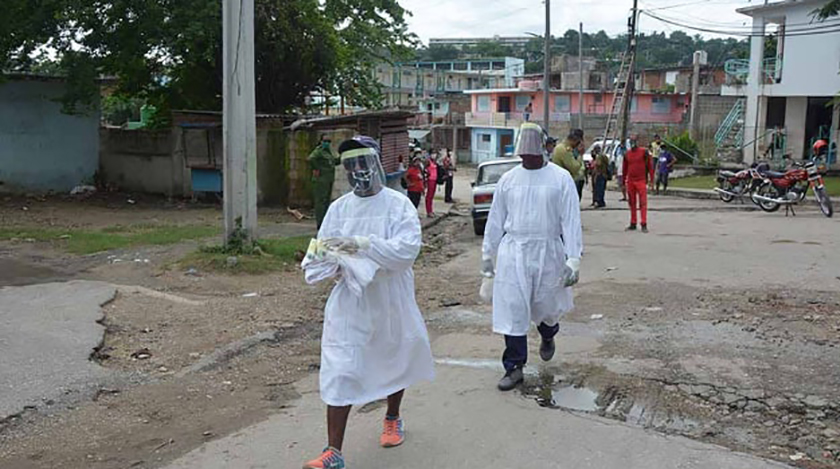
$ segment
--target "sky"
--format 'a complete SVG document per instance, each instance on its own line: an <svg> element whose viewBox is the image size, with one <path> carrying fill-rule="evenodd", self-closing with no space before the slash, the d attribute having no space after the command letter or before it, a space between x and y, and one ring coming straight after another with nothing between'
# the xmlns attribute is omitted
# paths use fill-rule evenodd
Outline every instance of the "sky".
<svg viewBox="0 0 840 469"><path fill-rule="evenodd" d="M409 20L410 29L427 45L429 37L467 37L520 36L530 33L542 35L544 31L544 0L399 0L399 4L413 13ZM604 29L610 36L626 32L627 18L632 7L632 0L554 0L551 4L552 35L559 36L569 29L577 29L580 21L584 22L584 31L595 32ZM639 8L659 15L716 30L749 29L750 18L734 11L738 8L753 5L749 0L639 0ZM640 31L648 33L655 31L669 32L680 29L643 15L639 22ZM721 37L705 33L699 33L705 37ZM685 30L690 36L699 32Z"/></svg>

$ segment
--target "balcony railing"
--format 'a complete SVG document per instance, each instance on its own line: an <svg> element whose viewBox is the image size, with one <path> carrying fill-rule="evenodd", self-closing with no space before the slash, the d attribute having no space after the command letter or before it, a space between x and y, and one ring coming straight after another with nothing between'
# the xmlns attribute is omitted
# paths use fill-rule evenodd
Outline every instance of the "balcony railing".
<svg viewBox="0 0 840 469"><path fill-rule="evenodd" d="M515 128L527 121L538 123L542 123L544 114L540 113L508 112L506 113L500 112L473 112L471 113L466 113L466 125L476 127L496 127ZM549 116L550 122L569 122L572 115L568 112L552 112Z"/></svg>
<svg viewBox="0 0 840 469"><path fill-rule="evenodd" d="M725 72L730 78L734 79L736 83L746 83L749 74L750 62L748 59L730 59L725 62L724 67ZM776 58L768 58L763 60L763 84L770 84L779 83L782 77L783 61Z"/></svg>

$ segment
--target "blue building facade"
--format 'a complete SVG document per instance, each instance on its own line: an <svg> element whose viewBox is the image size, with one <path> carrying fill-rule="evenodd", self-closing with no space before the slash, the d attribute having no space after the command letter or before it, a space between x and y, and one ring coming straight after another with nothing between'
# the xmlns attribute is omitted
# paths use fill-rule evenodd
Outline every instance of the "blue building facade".
<svg viewBox="0 0 840 469"><path fill-rule="evenodd" d="M82 115L70 115L62 113L60 100L66 88L62 79L16 75L6 77L0 84L0 192L19 192L68 191L79 184L91 182L99 163L99 135L100 115L98 107Z"/></svg>
<svg viewBox="0 0 840 469"><path fill-rule="evenodd" d="M512 153L515 140L515 129L473 127L471 130L471 162L475 164L505 156L508 152Z"/></svg>

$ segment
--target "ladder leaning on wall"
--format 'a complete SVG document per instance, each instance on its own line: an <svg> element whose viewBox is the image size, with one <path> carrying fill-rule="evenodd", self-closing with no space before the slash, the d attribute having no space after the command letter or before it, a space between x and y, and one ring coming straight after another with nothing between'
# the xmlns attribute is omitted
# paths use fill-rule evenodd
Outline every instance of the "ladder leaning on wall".
<svg viewBox="0 0 840 469"><path fill-rule="evenodd" d="M623 105L626 98L629 84L631 80L629 75L633 65L633 57L625 53L622 56L620 68L616 79L614 93L610 111L607 118L606 127L603 136L605 143L610 140L615 140L619 138L617 134L621 126L621 121L623 118Z"/></svg>

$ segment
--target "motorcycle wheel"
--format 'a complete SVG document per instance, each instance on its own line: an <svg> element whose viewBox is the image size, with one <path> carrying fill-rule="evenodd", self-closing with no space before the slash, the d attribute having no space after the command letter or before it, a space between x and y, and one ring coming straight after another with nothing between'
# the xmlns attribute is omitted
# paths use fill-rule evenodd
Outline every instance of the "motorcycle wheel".
<svg viewBox="0 0 840 469"><path fill-rule="evenodd" d="M734 200L734 196L720 192L719 191L719 196L722 201L726 203L730 203ZM732 186L730 182L726 180L720 181L720 189L730 192L732 191Z"/></svg>
<svg viewBox="0 0 840 469"><path fill-rule="evenodd" d="M765 183L757 188L754 194L769 198L778 198L779 196L778 192L774 186L770 183ZM757 200L753 201L764 211L770 213L774 212L780 209L781 205L777 203Z"/></svg>
<svg viewBox="0 0 840 469"><path fill-rule="evenodd" d="M824 215L829 218L833 216L833 208L831 200L826 192L824 187L820 188L815 187L814 191L821 210Z"/></svg>

